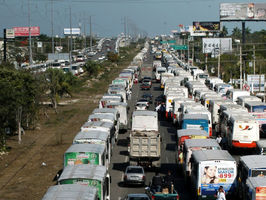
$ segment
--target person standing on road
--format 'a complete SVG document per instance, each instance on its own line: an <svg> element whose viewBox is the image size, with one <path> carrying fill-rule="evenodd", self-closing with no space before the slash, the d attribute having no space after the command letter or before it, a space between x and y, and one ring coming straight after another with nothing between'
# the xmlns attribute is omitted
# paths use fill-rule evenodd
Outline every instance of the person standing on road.
<svg viewBox="0 0 266 200"><path fill-rule="evenodd" d="M216 139L217 142L220 146L221 144L222 138L220 134L219 134Z"/></svg>
<svg viewBox="0 0 266 200"><path fill-rule="evenodd" d="M225 192L223 188L223 186L220 186L217 193L217 196L216 200L226 200Z"/></svg>
<svg viewBox="0 0 266 200"><path fill-rule="evenodd" d="M164 178L164 187L167 188L168 188L169 193L172 193L171 188L172 190L172 186L174 182L174 179L172 175L171 176L171 172L169 169L168 172L166 176Z"/></svg>

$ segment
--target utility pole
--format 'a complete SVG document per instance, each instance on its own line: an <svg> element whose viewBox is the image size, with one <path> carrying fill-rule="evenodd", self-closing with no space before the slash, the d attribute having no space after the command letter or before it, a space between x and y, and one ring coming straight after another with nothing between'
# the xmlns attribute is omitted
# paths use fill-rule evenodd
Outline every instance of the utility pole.
<svg viewBox="0 0 266 200"><path fill-rule="evenodd" d="M242 91L242 83L243 85L242 80L242 46L240 43L240 88Z"/></svg>
<svg viewBox="0 0 266 200"><path fill-rule="evenodd" d="M3 59L5 63L7 60L7 42L6 33L6 29L4 29L4 36L3 34L4 42L4 58Z"/></svg>
<svg viewBox="0 0 266 200"><path fill-rule="evenodd" d="M208 58L208 54L206 52L205 57L205 71L208 72L207 63Z"/></svg>
<svg viewBox="0 0 266 200"><path fill-rule="evenodd" d="M30 0L28 0L28 17L29 31L29 62L30 66L32 63L32 49L31 45L32 47L31 42L31 13L30 4Z"/></svg>
<svg viewBox="0 0 266 200"><path fill-rule="evenodd" d="M124 17L124 29L125 41L127 37L126 28L126 17Z"/></svg>
<svg viewBox="0 0 266 200"><path fill-rule="evenodd" d="M90 16L90 51L92 51L92 16Z"/></svg>
<svg viewBox="0 0 266 200"><path fill-rule="evenodd" d="M218 78L220 78L220 64L221 60L220 62L221 58L220 60L221 56L221 39L219 39L220 43L219 44L219 48L218 61L218 71L217 69L218 73Z"/></svg>
<svg viewBox="0 0 266 200"><path fill-rule="evenodd" d="M84 20L83 24L84 28L84 49L86 49L86 22L85 17L84 15Z"/></svg>
<svg viewBox="0 0 266 200"><path fill-rule="evenodd" d="M194 40L192 35L192 42L193 40L192 45L192 67L194 64Z"/></svg>
<svg viewBox="0 0 266 200"><path fill-rule="evenodd" d="M70 50L69 55L70 59L69 57L70 61L70 66L72 63L72 42L73 38L72 27L72 16L71 7L71 3L70 6L70 35L71 33L70 42Z"/></svg>
<svg viewBox="0 0 266 200"><path fill-rule="evenodd" d="M54 30L53 15L53 8L54 10L53 5L54 7L53 2L55 0L51 0L51 29L52 43L52 53L54 53Z"/></svg>
<svg viewBox="0 0 266 200"><path fill-rule="evenodd" d="M255 50L255 46L253 43L253 68L254 76L256 72L255 71L256 61Z"/></svg>

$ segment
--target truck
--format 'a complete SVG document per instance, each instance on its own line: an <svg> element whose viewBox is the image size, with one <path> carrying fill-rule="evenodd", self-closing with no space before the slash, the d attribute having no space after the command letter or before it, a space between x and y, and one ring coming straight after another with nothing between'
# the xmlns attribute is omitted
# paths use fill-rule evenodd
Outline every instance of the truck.
<svg viewBox="0 0 266 200"><path fill-rule="evenodd" d="M150 77L152 78L153 67L150 65L144 64L140 69L140 77L139 77L140 79L138 80L142 81L144 77Z"/></svg>
<svg viewBox="0 0 266 200"><path fill-rule="evenodd" d="M158 130L158 116L157 112L151 111L147 111L139 110L133 112L132 119L132 127L130 133L129 159L130 165L141 165L145 167L153 168L159 168L161 163L160 164L161 152L161 145L160 147L161 139L160 134Z"/></svg>

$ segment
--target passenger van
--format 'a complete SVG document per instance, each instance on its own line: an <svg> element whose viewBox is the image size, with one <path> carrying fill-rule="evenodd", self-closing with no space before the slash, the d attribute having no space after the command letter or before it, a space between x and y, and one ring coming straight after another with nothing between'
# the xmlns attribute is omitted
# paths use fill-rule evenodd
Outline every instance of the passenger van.
<svg viewBox="0 0 266 200"><path fill-rule="evenodd" d="M229 89L233 89L233 86L229 84L221 83L217 83L216 85L215 83L214 90L215 92L223 96L227 94L226 93Z"/></svg>
<svg viewBox="0 0 266 200"><path fill-rule="evenodd" d="M227 151L223 150L198 150L196 151L192 151L191 166L191 185L193 193L199 199L215 199L214 195L215 195L220 186L223 186L224 191L226 192L226 196L228 197L234 194L235 188L235 182L237 174L237 164L234 158Z"/></svg>
<svg viewBox="0 0 266 200"><path fill-rule="evenodd" d="M64 154L64 167L65 167L69 165L90 164L95 165L100 165L104 166L108 168L109 163L108 160L108 155L106 152L106 146L99 144L72 144L67 150Z"/></svg>
<svg viewBox="0 0 266 200"><path fill-rule="evenodd" d="M199 103L191 102L184 102L180 104L180 110L179 108L180 113L179 117L180 115L180 117L179 121L181 122L183 118L183 117L186 113L186 110L189 108L201 109L205 108Z"/></svg>
<svg viewBox="0 0 266 200"><path fill-rule="evenodd" d="M195 129L204 130L211 136L209 128L209 119L207 114L185 114L182 121L182 129Z"/></svg>
<svg viewBox="0 0 266 200"><path fill-rule="evenodd" d="M226 93L226 98L231 100L235 103L236 102L238 97L243 96L250 96L250 92L248 91L237 89L229 89Z"/></svg>
<svg viewBox="0 0 266 200"><path fill-rule="evenodd" d="M158 67L156 68L155 77L157 82L160 82L161 78L161 74L167 72L167 69L164 67Z"/></svg>
<svg viewBox="0 0 266 200"><path fill-rule="evenodd" d="M110 176L105 166L95 165L87 165L82 164L78 165L72 165L74 166L69 165L65 167L61 175L58 180L58 184L61 185L68 184L72 184L85 185L91 187L96 188L99 200L110 200Z"/></svg>
<svg viewBox="0 0 266 200"><path fill-rule="evenodd" d="M219 123L219 115L220 105L225 104L232 104L232 102L228 100L218 99L214 99L209 101L209 105L208 109L211 113L212 125L214 126Z"/></svg>
<svg viewBox="0 0 266 200"><path fill-rule="evenodd" d="M97 108L93 110L92 114L94 114L101 113L106 115L110 115L114 116L115 120L115 124L114 122L115 128L115 136L116 140L117 140L119 132L120 123L119 119L120 121L120 115L117 109L111 108Z"/></svg>
<svg viewBox="0 0 266 200"><path fill-rule="evenodd" d="M206 131L202 130L190 129L181 129L177 130L177 150L178 148L177 162L178 164L182 164L184 159L183 158L183 149L185 140L190 139L205 139L209 137L209 135Z"/></svg>
<svg viewBox="0 0 266 200"><path fill-rule="evenodd" d="M179 97L174 99L173 99L172 103L173 107L173 124L177 125L179 122L181 107L180 108L181 104L182 103L188 102L190 103L194 103L194 101L192 99L183 97Z"/></svg>
<svg viewBox="0 0 266 200"><path fill-rule="evenodd" d="M183 167L183 171L186 178L190 177L191 173L191 165L190 158L191 160L192 151L203 150L222 150L220 146L215 139L188 139L184 141L184 145L183 154L184 158Z"/></svg>
<svg viewBox="0 0 266 200"><path fill-rule="evenodd" d="M237 104L243 106L244 108L245 104L245 103L250 102L255 102L253 101L257 102L261 102L259 98L255 96L241 96L237 98Z"/></svg>
<svg viewBox="0 0 266 200"><path fill-rule="evenodd" d="M263 177L249 177L247 180L246 186L244 190L247 192L244 200L262 200L266 199L266 179L263 175Z"/></svg>
<svg viewBox="0 0 266 200"><path fill-rule="evenodd" d="M248 112L252 114L258 122L260 125L261 130L262 132L266 132L266 126L265 128L266 122L266 103L262 102L246 102L245 105L246 109L247 107Z"/></svg>
<svg viewBox="0 0 266 200"><path fill-rule="evenodd" d="M230 147L241 148L256 148L256 142L260 140L260 135L259 124L254 117L250 116L244 116L238 115L236 116L231 116L229 121L228 124L228 133L227 138L229 149Z"/></svg>
<svg viewBox="0 0 266 200"><path fill-rule="evenodd" d="M82 131L78 133L75 137L73 141L73 144L99 144L105 146L107 151L108 157L108 162L110 163L111 160L112 150L114 142L112 142L110 137L110 133L106 131L92 130L88 130L90 131Z"/></svg>
<svg viewBox="0 0 266 200"><path fill-rule="evenodd" d="M127 130L128 126L128 116L127 118L128 108L127 103L119 102L110 102L106 103L105 107L108 108L113 108L118 110L119 111L119 115L120 127L119 125L120 130L125 129L123 130Z"/></svg>
<svg viewBox="0 0 266 200"><path fill-rule="evenodd" d="M237 185L237 194L239 198L240 199L244 199L247 194L247 191L243 189L245 189L247 183L247 179L250 177L253 177L266 176L266 156L262 155L249 155L245 156L241 156L239 162L238 166Z"/></svg>
<svg viewBox="0 0 266 200"><path fill-rule="evenodd" d="M52 200L65 199L69 197L72 200L96 200L98 199L97 190L95 187L90 187L82 185L71 185L67 184L69 185L58 185L50 186L46 193L42 199L43 200Z"/></svg>

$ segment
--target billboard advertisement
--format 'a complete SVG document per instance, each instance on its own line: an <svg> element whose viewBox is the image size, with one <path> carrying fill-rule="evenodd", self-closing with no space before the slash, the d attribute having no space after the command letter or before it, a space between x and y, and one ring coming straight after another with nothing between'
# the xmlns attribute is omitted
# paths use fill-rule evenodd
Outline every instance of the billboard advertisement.
<svg viewBox="0 0 266 200"><path fill-rule="evenodd" d="M266 3L221 3L220 6L220 21L266 21Z"/></svg>
<svg viewBox="0 0 266 200"><path fill-rule="evenodd" d="M225 161L220 161L219 163L212 161L208 162L205 162L200 165L199 170L199 185L198 185L201 189L201 195L214 195L220 186L224 186L223 187L226 192L229 191L233 184L235 180L236 176L236 165L234 162L230 161L231 162Z"/></svg>
<svg viewBox="0 0 266 200"><path fill-rule="evenodd" d="M72 28L72 35L80 35L81 33L80 28ZM71 35L71 29L69 28L64 28L64 35Z"/></svg>
<svg viewBox="0 0 266 200"><path fill-rule="evenodd" d="M232 52L232 38L202 38L202 41L203 53L211 53L215 54L217 52L221 51L220 54Z"/></svg>
<svg viewBox="0 0 266 200"><path fill-rule="evenodd" d="M220 30L220 22L193 22L193 31L196 32L219 32Z"/></svg>
<svg viewBox="0 0 266 200"><path fill-rule="evenodd" d="M99 165L99 154L95 153L87 152L83 153L75 152L68 152L70 153L65 153L64 158L65 156L64 162L64 166L71 165L86 164L90 164Z"/></svg>
<svg viewBox="0 0 266 200"><path fill-rule="evenodd" d="M265 79L264 75L247 75L247 83L252 91L255 92L260 92L258 91L264 92L264 85Z"/></svg>
<svg viewBox="0 0 266 200"><path fill-rule="evenodd" d="M15 37L28 37L29 35L29 27L13 27L14 31ZM31 36L39 36L40 34L40 27L32 27L30 28L31 32Z"/></svg>

